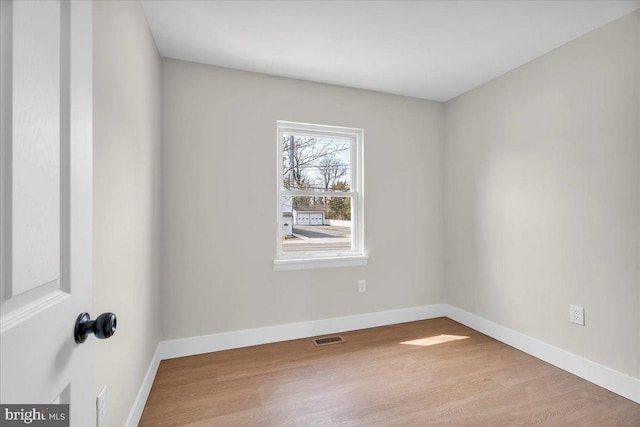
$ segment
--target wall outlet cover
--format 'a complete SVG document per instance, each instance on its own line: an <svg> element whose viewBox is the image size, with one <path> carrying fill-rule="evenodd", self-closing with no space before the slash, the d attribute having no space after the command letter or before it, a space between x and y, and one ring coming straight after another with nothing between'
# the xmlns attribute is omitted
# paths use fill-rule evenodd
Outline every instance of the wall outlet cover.
<svg viewBox="0 0 640 427"><path fill-rule="evenodd" d="M360 293L366 292L366 280L359 280L358 285L358 289Z"/></svg>
<svg viewBox="0 0 640 427"><path fill-rule="evenodd" d="M584 318L584 308L581 306L574 305L570 305L570 322L580 325L584 326L585 325Z"/></svg>

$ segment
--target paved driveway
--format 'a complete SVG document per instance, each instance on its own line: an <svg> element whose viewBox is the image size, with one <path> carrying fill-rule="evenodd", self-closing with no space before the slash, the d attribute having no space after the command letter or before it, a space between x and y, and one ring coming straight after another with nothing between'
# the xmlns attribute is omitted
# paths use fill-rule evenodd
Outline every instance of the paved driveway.
<svg viewBox="0 0 640 427"><path fill-rule="evenodd" d="M293 234L308 238L349 238L351 234L351 228L347 227L324 225L316 225L312 226L300 225L293 225Z"/></svg>
<svg viewBox="0 0 640 427"><path fill-rule="evenodd" d="M293 229L294 238L287 238L283 243L283 250L288 251L332 250L339 249L349 249L351 246L351 231L350 227L346 227L322 225L315 226L295 225Z"/></svg>

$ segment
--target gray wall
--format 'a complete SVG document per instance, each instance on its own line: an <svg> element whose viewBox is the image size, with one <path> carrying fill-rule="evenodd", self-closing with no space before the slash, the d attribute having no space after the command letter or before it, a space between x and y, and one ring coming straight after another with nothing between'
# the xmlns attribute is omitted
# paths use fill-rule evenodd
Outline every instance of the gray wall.
<svg viewBox="0 0 640 427"><path fill-rule="evenodd" d="M169 339L443 302L443 107L442 103L280 78L173 60L162 59L162 108L163 158L162 171L163 211L162 228L163 338ZM284 120L364 128L365 248L370 257L367 267L285 272L274 272L276 208L276 120ZM359 294L357 290L357 279L367 279L367 293Z"/></svg>
<svg viewBox="0 0 640 427"><path fill-rule="evenodd" d="M160 338L159 320L160 290L159 282L160 150L160 59L149 31L139 2L100 2L93 3L94 141L93 292L94 296L92 316L109 310L117 314L119 324L116 334L107 341L94 341L94 387L96 396L102 386L108 385L107 425L123 426Z"/></svg>
<svg viewBox="0 0 640 427"><path fill-rule="evenodd" d="M634 13L591 33L451 101L446 104L445 195L447 302L471 312L638 378L640 374L640 144L640 13ZM586 327L568 323L569 304L585 306Z"/></svg>

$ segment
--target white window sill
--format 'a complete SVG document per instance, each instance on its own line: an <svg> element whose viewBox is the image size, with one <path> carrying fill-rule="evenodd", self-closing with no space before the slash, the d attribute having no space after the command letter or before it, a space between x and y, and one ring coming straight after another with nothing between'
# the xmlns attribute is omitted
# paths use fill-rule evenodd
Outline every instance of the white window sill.
<svg viewBox="0 0 640 427"><path fill-rule="evenodd" d="M366 266L368 262L368 256L364 255L359 256L352 256L334 257L316 258L294 259L281 259L273 261L273 267L274 271L289 271L300 270L321 269L347 267Z"/></svg>

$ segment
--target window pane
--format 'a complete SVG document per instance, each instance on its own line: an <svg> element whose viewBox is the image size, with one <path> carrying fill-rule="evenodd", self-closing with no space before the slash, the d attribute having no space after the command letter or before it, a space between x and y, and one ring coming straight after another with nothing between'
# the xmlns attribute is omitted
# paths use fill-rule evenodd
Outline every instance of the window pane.
<svg viewBox="0 0 640 427"><path fill-rule="evenodd" d="M318 191L349 191L351 186L351 140L344 138L313 137L284 133L282 138L283 188L291 190Z"/></svg>
<svg viewBox="0 0 640 427"><path fill-rule="evenodd" d="M290 196L286 195L282 197L283 227L283 248L284 252L299 251L318 251L351 250L351 197L332 197L320 196L316 197L302 196Z"/></svg>

